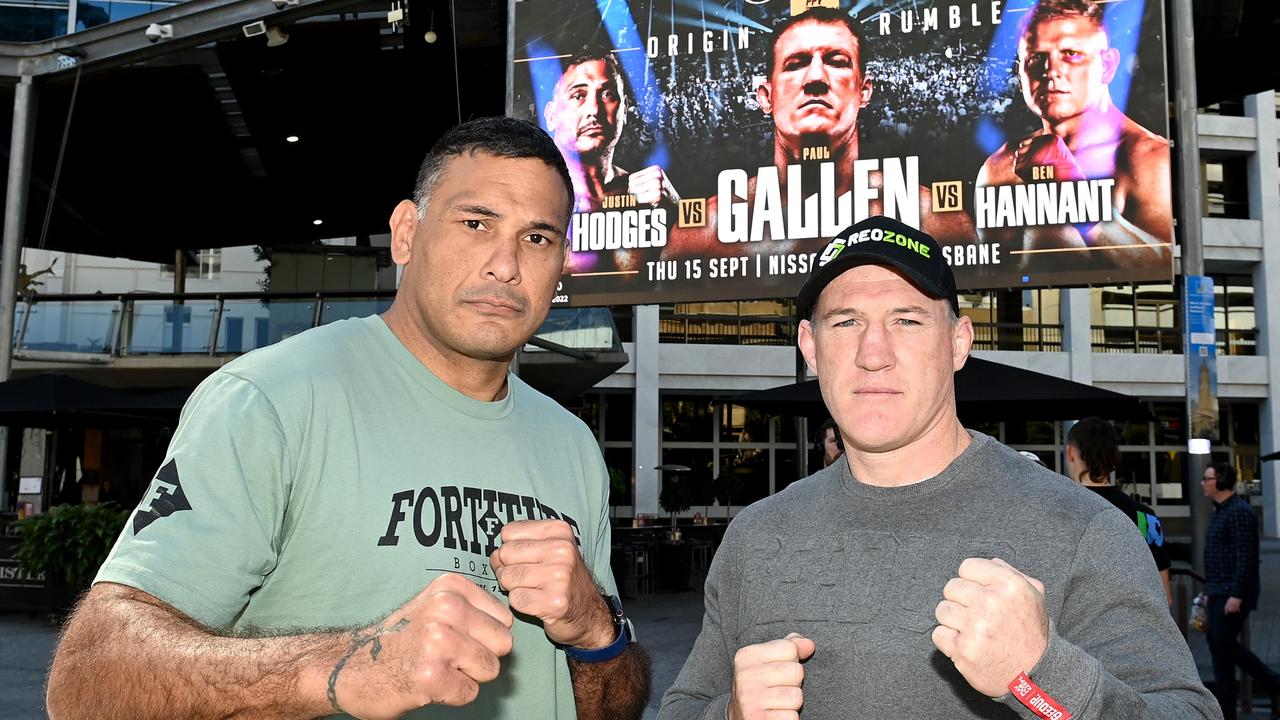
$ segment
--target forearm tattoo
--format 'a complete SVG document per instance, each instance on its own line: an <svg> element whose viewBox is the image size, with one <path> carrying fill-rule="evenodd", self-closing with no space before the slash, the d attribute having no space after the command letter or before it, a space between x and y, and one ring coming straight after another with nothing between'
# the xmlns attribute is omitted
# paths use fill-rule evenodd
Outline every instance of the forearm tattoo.
<svg viewBox="0 0 1280 720"><path fill-rule="evenodd" d="M383 622L365 635L358 632L353 635L352 644L347 652L336 664L329 678L327 689L327 695L332 709L337 713L344 713L336 698L336 687L340 673L350 659L366 645L371 645L370 654L373 661L377 661L382 650L381 637L388 633L397 633L403 630L410 622L407 618L401 618L394 626L387 628Z"/></svg>

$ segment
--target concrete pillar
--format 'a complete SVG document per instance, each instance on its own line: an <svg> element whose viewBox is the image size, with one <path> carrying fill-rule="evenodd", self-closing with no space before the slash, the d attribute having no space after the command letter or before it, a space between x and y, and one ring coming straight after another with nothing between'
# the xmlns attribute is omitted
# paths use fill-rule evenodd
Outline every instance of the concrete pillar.
<svg viewBox="0 0 1280 720"><path fill-rule="evenodd" d="M1260 407L1260 433L1261 453L1266 454L1280 449L1280 340L1280 310L1275 307L1280 300L1280 169L1277 165L1277 127L1274 90L1245 97L1245 113L1256 121L1258 149L1248 157L1248 184L1250 217L1262 221L1263 259L1255 267L1253 273L1255 315L1259 332L1257 352L1266 359L1268 370L1268 392ZM1277 461L1262 463L1264 533L1268 537L1280 537L1280 494L1277 487Z"/></svg>
<svg viewBox="0 0 1280 720"><path fill-rule="evenodd" d="M661 407L659 387L659 307L655 305L635 306L634 348L635 388L633 428L633 471L635 512L653 514L659 511L659 477L656 468L661 462Z"/></svg>
<svg viewBox="0 0 1280 720"><path fill-rule="evenodd" d="M15 87L13 115L3 225L3 241L0 247L0 382L9 380L12 363L14 327L21 246L24 238L35 126L37 93L32 76L23 76ZM0 427L0 509L8 509L6 496L3 490L8 473L7 467L8 427Z"/></svg>
<svg viewBox="0 0 1280 720"><path fill-rule="evenodd" d="M1063 350L1069 354L1070 380L1089 385L1093 384L1092 363L1092 341L1090 292L1088 288L1063 289L1060 294L1060 315L1063 325Z"/></svg>

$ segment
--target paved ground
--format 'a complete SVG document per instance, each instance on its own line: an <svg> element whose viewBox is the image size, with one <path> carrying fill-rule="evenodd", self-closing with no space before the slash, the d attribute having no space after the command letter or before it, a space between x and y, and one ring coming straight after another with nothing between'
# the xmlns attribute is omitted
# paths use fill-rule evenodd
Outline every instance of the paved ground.
<svg viewBox="0 0 1280 720"><path fill-rule="evenodd" d="M34 720L46 717L43 708L43 684L58 631L42 620L19 614L0 614L0 715L7 720ZM663 691L672 684L690 649L701 624L702 601L700 593L652 595L627 601L628 612L633 617L640 639L654 659L654 693L644 720L653 720ZM1274 666L1280 666L1280 541L1268 540L1263 542L1262 557L1263 591L1260 610L1251 616L1251 646L1263 660ZM1192 633L1189 642L1203 678L1212 678L1211 663L1203 635ZM1266 718L1267 701L1264 696L1251 718ZM1240 713L1239 720L1249 720L1249 714Z"/></svg>

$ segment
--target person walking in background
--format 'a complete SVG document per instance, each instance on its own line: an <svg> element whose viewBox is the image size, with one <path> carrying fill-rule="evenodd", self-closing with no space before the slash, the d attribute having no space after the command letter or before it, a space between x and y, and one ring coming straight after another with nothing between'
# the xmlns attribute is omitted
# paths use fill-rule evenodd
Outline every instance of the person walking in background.
<svg viewBox="0 0 1280 720"><path fill-rule="evenodd" d="M1067 455L1068 473L1070 477L1104 498L1127 515L1135 523L1151 551L1152 557L1161 576L1167 600L1171 598L1169 570L1171 564L1167 551L1161 522L1150 507L1134 499L1112 483L1112 476L1121 459L1118 434L1111 422L1098 417L1088 417L1079 421L1069 430L1067 438Z"/></svg>
<svg viewBox="0 0 1280 720"><path fill-rule="evenodd" d="M829 417L820 427L817 434L816 441L822 453L821 467L826 468L842 457L844 453L843 443L839 433L839 429L834 420Z"/></svg>
<svg viewBox="0 0 1280 720"><path fill-rule="evenodd" d="M1208 640L1213 663L1215 681L1213 691L1227 720L1236 718L1236 693L1235 666L1240 666L1271 695L1271 720L1280 719L1280 676L1237 640L1250 612L1256 608L1260 589L1259 564L1259 538L1256 517L1248 501L1235 493L1235 468L1226 462L1213 462L1205 469L1202 479L1202 492L1214 502L1215 510L1207 528L1204 549L1204 565L1208 598Z"/></svg>

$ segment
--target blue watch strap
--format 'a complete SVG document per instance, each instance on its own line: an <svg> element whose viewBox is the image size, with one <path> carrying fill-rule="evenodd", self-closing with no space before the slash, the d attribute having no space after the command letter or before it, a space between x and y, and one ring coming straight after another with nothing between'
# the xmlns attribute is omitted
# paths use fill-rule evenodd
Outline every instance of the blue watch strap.
<svg viewBox="0 0 1280 720"><path fill-rule="evenodd" d="M614 641L605 647L594 649L585 649L564 645L560 646L567 656L576 662L591 663L607 661L616 657L622 653L631 642L631 636L629 620L625 617L620 601L615 597L606 596L605 599L611 613L611 617L617 630L617 635Z"/></svg>

